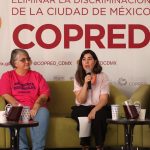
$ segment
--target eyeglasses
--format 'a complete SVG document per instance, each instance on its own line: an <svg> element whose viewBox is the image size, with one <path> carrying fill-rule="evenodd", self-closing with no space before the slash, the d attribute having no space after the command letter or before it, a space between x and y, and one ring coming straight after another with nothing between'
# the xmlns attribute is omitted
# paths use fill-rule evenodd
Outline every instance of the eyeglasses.
<svg viewBox="0 0 150 150"><path fill-rule="evenodd" d="M30 60L31 62L31 58L29 57L25 58L20 59L22 60L18 60L24 63L27 61L29 62Z"/></svg>

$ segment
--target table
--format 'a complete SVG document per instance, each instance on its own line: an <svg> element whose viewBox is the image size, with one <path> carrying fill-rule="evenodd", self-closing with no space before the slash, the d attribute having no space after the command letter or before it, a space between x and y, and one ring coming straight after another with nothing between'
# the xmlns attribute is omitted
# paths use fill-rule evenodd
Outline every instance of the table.
<svg viewBox="0 0 150 150"><path fill-rule="evenodd" d="M21 121L18 122L8 121L4 123L0 123L0 127L9 128L10 130L10 134L11 140L10 138L11 142L10 140L11 148L11 150L19 150L19 132L20 128L34 127L39 125L39 123L35 121L30 121L26 123Z"/></svg>
<svg viewBox="0 0 150 150"><path fill-rule="evenodd" d="M137 125L146 125L150 124L150 119L141 120L137 119L132 119L120 118L117 120L107 119L107 123L112 124L120 124L124 126L125 143L125 150L133 150L133 143L132 145L133 141L133 134L134 126Z"/></svg>

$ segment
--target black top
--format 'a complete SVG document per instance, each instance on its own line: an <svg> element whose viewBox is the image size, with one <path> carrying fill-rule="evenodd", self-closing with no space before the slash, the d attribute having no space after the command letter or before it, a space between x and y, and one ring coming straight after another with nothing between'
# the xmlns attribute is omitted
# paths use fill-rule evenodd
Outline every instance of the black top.
<svg viewBox="0 0 150 150"><path fill-rule="evenodd" d="M12 128L10 127L15 128L28 127L34 127L39 125L39 123L35 121L23 122L22 121L16 122L12 121L8 121L4 123L1 123L0 121L0 127L10 128Z"/></svg>
<svg viewBox="0 0 150 150"><path fill-rule="evenodd" d="M107 123L114 124L121 124L134 125L139 125L150 124L150 119L141 120L137 119L132 119L120 118L117 120L107 119Z"/></svg>

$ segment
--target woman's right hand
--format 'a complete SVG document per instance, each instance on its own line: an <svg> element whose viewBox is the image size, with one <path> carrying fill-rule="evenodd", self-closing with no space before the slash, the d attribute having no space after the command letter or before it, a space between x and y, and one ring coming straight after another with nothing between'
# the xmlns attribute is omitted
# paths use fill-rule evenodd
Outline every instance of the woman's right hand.
<svg viewBox="0 0 150 150"><path fill-rule="evenodd" d="M87 83L92 80L92 76L88 74L88 75L85 76L85 83Z"/></svg>
<svg viewBox="0 0 150 150"><path fill-rule="evenodd" d="M22 106L22 104L17 101L13 101L15 102L12 102L12 106Z"/></svg>

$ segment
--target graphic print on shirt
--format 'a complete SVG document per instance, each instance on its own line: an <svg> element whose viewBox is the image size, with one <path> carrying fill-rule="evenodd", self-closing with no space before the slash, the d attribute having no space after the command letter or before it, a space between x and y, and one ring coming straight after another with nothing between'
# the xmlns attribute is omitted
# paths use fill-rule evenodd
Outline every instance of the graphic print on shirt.
<svg viewBox="0 0 150 150"><path fill-rule="evenodd" d="M18 90L19 93L30 93L30 91L36 89L34 83L33 82L29 82L25 83L15 82L14 85L14 90Z"/></svg>

